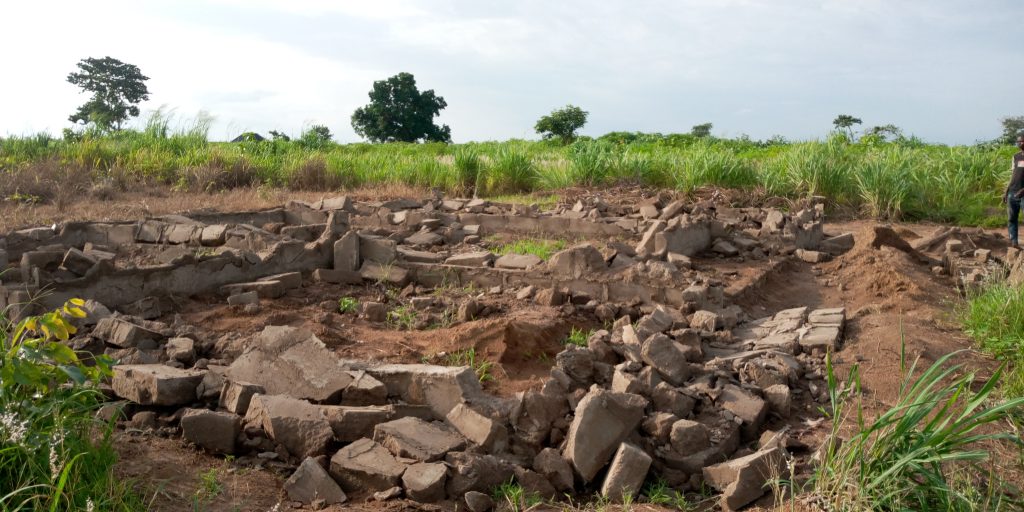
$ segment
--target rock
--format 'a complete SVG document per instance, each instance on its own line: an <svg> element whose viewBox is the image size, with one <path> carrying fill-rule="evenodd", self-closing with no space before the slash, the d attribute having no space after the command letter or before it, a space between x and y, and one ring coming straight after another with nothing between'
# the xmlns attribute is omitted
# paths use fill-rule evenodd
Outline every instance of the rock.
<svg viewBox="0 0 1024 512"><path fill-rule="evenodd" d="M605 270L607 266L602 255L592 244L582 243L555 253L548 262L548 268L554 275L570 278L578 278Z"/></svg>
<svg viewBox="0 0 1024 512"><path fill-rule="evenodd" d="M764 392L765 398L769 406L770 410L784 418L789 418L791 409L791 391L788 385L784 384L777 384L764 388Z"/></svg>
<svg viewBox="0 0 1024 512"><path fill-rule="evenodd" d="M357 235L359 239L358 255L363 263L363 267L367 261L375 262L380 265L387 265L393 262L397 257L396 243L394 240ZM346 258L342 268L347 271L349 259Z"/></svg>
<svg viewBox="0 0 1024 512"><path fill-rule="evenodd" d="M78 276L84 276L98 261L92 256L72 247L68 249L64 256L61 266L65 269Z"/></svg>
<svg viewBox="0 0 1024 512"><path fill-rule="evenodd" d="M464 494L464 499L470 512L488 512L493 509L495 504L492 498L486 494L475 491L471 491Z"/></svg>
<svg viewBox="0 0 1024 512"><path fill-rule="evenodd" d="M368 301L361 304L362 307L361 316L372 322L384 322L387 317L387 307L382 303L378 302Z"/></svg>
<svg viewBox="0 0 1024 512"><path fill-rule="evenodd" d="M489 266L490 262L494 260L494 255L488 251L477 251L453 255L445 260L445 264L449 265L471 267L478 267Z"/></svg>
<svg viewBox="0 0 1024 512"><path fill-rule="evenodd" d="M690 324L692 328L707 332L713 332L720 323L720 319L718 314L707 310L699 310L694 313L690 321Z"/></svg>
<svg viewBox="0 0 1024 512"><path fill-rule="evenodd" d="M784 226L786 219L785 215L781 211L774 209L769 209L765 219L762 223L762 229L768 233L776 233L781 232Z"/></svg>
<svg viewBox="0 0 1024 512"><path fill-rule="evenodd" d="M456 314L456 319L460 322L467 322L475 319L482 309L481 305L474 299L471 298L460 305Z"/></svg>
<svg viewBox="0 0 1024 512"><path fill-rule="evenodd" d="M171 359L186 364L191 363L195 358L195 353L194 342L191 338L178 337L169 339L165 347L165 354Z"/></svg>
<svg viewBox="0 0 1024 512"><path fill-rule="evenodd" d="M551 307L561 305L565 303L565 295L562 291L555 288L547 288L536 292L534 301L539 305Z"/></svg>
<svg viewBox="0 0 1024 512"><path fill-rule="evenodd" d="M266 390L261 386L247 382L233 381L226 381L223 386L220 394L219 403L221 407L230 412L241 416L245 416L248 410L250 403L252 397L257 394L265 394Z"/></svg>
<svg viewBox="0 0 1024 512"><path fill-rule="evenodd" d="M259 294L255 291L248 291L229 296L227 300L228 304L234 306L241 306L249 304L259 304Z"/></svg>
<svg viewBox="0 0 1024 512"><path fill-rule="evenodd" d="M185 412L180 421L183 438L211 452L225 454L233 454L236 439L241 431L241 419L233 413L211 411L204 409L190 409Z"/></svg>
<svg viewBox="0 0 1024 512"><path fill-rule="evenodd" d="M508 431L506 427L490 417L475 410L465 403L460 403L449 412L446 419L460 433L469 440L489 452L503 452L507 446L508 440Z"/></svg>
<svg viewBox="0 0 1024 512"><path fill-rule="evenodd" d="M360 268L360 236L354 231L348 231L335 242L333 248L333 270L356 271Z"/></svg>
<svg viewBox="0 0 1024 512"><path fill-rule="evenodd" d="M341 404L349 406L358 406L381 405L387 403L387 389L385 385L377 379L364 371L355 371L350 373L354 380L344 389Z"/></svg>
<svg viewBox="0 0 1024 512"><path fill-rule="evenodd" d="M338 484L334 481L326 470L319 464L315 458L306 457L296 470L284 483L284 489L290 500L297 501L307 505L319 500L324 505L330 505L343 503L347 501L347 497Z"/></svg>
<svg viewBox="0 0 1024 512"><path fill-rule="evenodd" d="M417 502L433 502L443 500L445 496L445 485L447 474L446 466L442 463L418 463L410 465L405 471L402 477L402 482L405 489L406 497Z"/></svg>
<svg viewBox="0 0 1024 512"><path fill-rule="evenodd" d="M639 496L639 492L645 480L652 461L651 457L638 447L630 443L621 443L616 452L608 471L601 489L602 495L614 502L622 501L623 497L627 493L634 498Z"/></svg>
<svg viewBox="0 0 1024 512"><path fill-rule="evenodd" d="M340 485L345 492L349 493L382 491L398 485L402 476L406 469L406 465L402 464L385 448L372 440L363 438L348 445L339 450L330 460L330 474Z"/></svg>
<svg viewBox="0 0 1024 512"><path fill-rule="evenodd" d="M785 475L785 454L778 446L746 456L703 468L704 481L722 493L720 504L724 511L736 510L752 502L764 494L768 488L765 484L773 478Z"/></svg>
<svg viewBox="0 0 1024 512"><path fill-rule="evenodd" d="M548 447L540 451L535 457L533 461L533 469L541 475L548 479L557 491L562 492L571 492L574 487L574 479L571 466L560 454L555 448Z"/></svg>
<svg viewBox="0 0 1024 512"><path fill-rule="evenodd" d="M638 212L644 220L648 220L653 219L659 216L659 211L658 207L654 205L649 204L641 206Z"/></svg>
<svg viewBox="0 0 1024 512"><path fill-rule="evenodd" d="M743 422L743 434L746 439L751 439L755 437L767 413L767 405L762 399L733 384L726 384L715 401L717 405L739 417Z"/></svg>
<svg viewBox="0 0 1024 512"><path fill-rule="evenodd" d="M655 252L656 238L665 228L666 224L664 221L658 220L652 223L644 233L634 252L638 254L644 253L649 254Z"/></svg>
<svg viewBox="0 0 1024 512"><path fill-rule="evenodd" d="M404 457L411 458L424 462L431 462L442 459L448 452L460 450L466 446L466 439L454 432L440 428L436 425L414 417L407 417L377 425L374 430L374 440L386 448L397 457Z"/></svg>
<svg viewBox="0 0 1024 512"><path fill-rule="evenodd" d="M819 263L828 261L829 257L828 253L811 250L801 249L797 249L794 254L802 261L810 263Z"/></svg>
<svg viewBox="0 0 1024 512"><path fill-rule="evenodd" d="M673 450L682 455L689 455L706 449L711 446L710 434L707 428L703 424L693 421L685 419L680 419L673 424L671 430L670 439Z"/></svg>
<svg viewBox="0 0 1024 512"><path fill-rule="evenodd" d="M729 257L737 256L739 252L735 245L725 240L718 240L712 245L711 249L713 252Z"/></svg>
<svg viewBox="0 0 1024 512"><path fill-rule="evenodd" d="M799 343L804 352L810 353L815 349L826 351L835 351L838 347L838 342L841 335L839 327L829 326L814 326L800 336Z"/></svg>
<svg viewBox="0 0 1024 512"><path fill-rule="evenodd" d="M528 285L517 292L516 296L517 300L526 300L532 297L535 291L535 287L532 285Z"/></svg>
<svg viewBox="0 0 1024 512"><path fill-rule="evenodd" d="M261 427L271 439L285 447L291 455L299 457L317 456L325 452L329 442L333 440L333 431L324 414L319 407L308 402L280 395L266 395L258 394L252 397L245 419L247 425Z"/></svg>
<svg viewBox="0 0 1024 512"><path fill-rule="evenodd" d="M430 231L418 231L418 232L408 237L404 241L404 243L413 247L426 248L436 245L441 245L444 241L444 237Z"/></svg>
<svg viewBox="0 0 1024 512"><path fill-rule="evenodd" d="M690 415L695 405L695 400L681 392L667 382L660 382L652 388L651 398L655 406L656 410L673 414L679 418L684 418Z"/></svg>
<svg viewBox="0 0 1024 512"><path fill-rule="evenodd" d="M853 233L845 233L843 234L824 239L821 244L821 249L829 254L836 255L842 254L852 249L855 244L855 239Z"/></svg>
<svg viewBox="0 0 1024 512"><path fill-rule="evenodd" d="M409 282L410 275L408 270L395 264L381 264L375 261L368 260L364 261L359 271L360 276L365 280L374 281L380 283L385 283L397 286L403 286Z"/></svg>
<svg viewBox="0 0 1024 512"><path fill-rule="evenodd" d="M118 365L113 367L112 387L116 395L142 405L152 405L171 406L192 404L196 399L196 390L204 376L205 371L185 370L159 364L144 364L142 365Z"/></svg>
<svg viewBox="0 0 1024 512"><path fill-rule="evenodd" d="M659 444L664 444L669 443L673 425L680 419L673 414L665 412L654 412L645 419L642 424L642 428L645 433L652 438Z"/></svg>
<svg viewBox="0 0 1024 512"><path fill-rule="evenodd" d="M689 379L692 373L692 369L688 359L687 351L689 347L685 347L663 334L657 333L646 339L641 347L641 355L645 363L656 369L665 380L675 385L681 385Z"/></svg>
<svg viewBox="0 0 1024 512"><path fill-rule="evenodd" d="M542 263L543 261L540 257L530 254L523 255L510 253L502 256L497 259L494 264L495 268L519 270L526 270Z"/></svg>
<svg viewBox="0 0 1024 512"><path fill-rule="evenodd" d="M373 500L380 502L386 501L400 497L402 494L402 488L399 486L395 486L388 489L374 493L373 496Z"/></svg>
<svg viewBox="0 0 1024 512"><path fill-rule="evenodd" d="M682 215L678 227L657 233L654 237L654 253L671 252L691 257L708 249L711 245L711 229L706 221L692 221L688 215Z"/></svg>
<svg viewBox="0 0 1024 512"><path fill-rule="evenodd" d="M111 345L123 348L151 349L156 347L158 341L165 337L160 333L121 319L112 317L108 317L98 322L93 332L93 336L101 339Z"/></svg>
<svg viewBox="0 0 1024 512"><path fill-rule="evenodd" d="M564 350L556 355L556 366L563 371L575 381L583 385L588 385L592 382L594 374L594 354L588 349L569 344Z"/></svg>
<svg viewBox="0 0 1024 512"><path fill-rule="evenodd" d="M449 497L461 496L470 491L490 492L494 488L509 481L513 476L513 467L508 463L492 455L484 455L467 452L451 452L446 455L445 462L450 470L446 490Z"/></svg>
<svg viewBox="0 0 1024 512"><path fill-rule="evenodd" d="M255 384L263 387L268 394L289 396L327 404L340 403L344 391L354 380L331 350L327 349L323 342L307 330L284 326L267 326L257 337L251 348L245 352L229 367L227 375L230 380Z"/></svg>
<svg viewBox="0 0 1024 512"><path fill-rule="evenodd" d="M601 389L592 389L576 407L576 413L568 431L563 455L572 465L585 482L591 481L606 464L620 443L628 437L642 420L647 400L638 395L608 392Z"/></svg>

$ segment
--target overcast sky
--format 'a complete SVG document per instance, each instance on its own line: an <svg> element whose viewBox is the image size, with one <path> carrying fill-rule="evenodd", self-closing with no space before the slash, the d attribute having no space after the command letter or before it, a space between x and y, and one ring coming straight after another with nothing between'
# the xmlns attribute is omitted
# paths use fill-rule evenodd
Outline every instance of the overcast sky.
<svg viewBox="0 0 1024 512"><path fill-rule="evenodd" d="M516 0L362 1L296 0L52 1L5 1L0 8L0 134L59 133L76 107L88 98L65 80L80 58L109 56L137 65L148 78L151 97L143 111L165 106L187 121L203 110L215 118L211 139L228 139L243 131L298 133L309 124L327 124L340 142L359 141L350 124L351 111L367 102L372 82L404 71L413 73L421 90L433 89L449 103L438 120L451 126L454 141L536 138L532 128L539 116L572 102L591 113L583 134L599 135L609 131L685 132L698 123L713 122L716 136L822 138L839 112L862 117L865 126L892 123L931 142L968 143L998 136L1001 116L1024 115L1024 48L1020 45L1024 3L1020 0L688 0L670 1Z"/></svg>

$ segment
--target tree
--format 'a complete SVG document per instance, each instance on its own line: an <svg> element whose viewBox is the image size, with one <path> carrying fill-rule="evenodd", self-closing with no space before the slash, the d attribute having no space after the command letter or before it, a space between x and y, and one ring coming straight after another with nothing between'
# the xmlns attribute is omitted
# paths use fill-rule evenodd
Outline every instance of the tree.
<svg viewBox="0 0 1024 512"><path fill-rule="evenodd" d="M693 126L691 130L691 134L696 137L701 138L707 137L711 135L711 131L713 124L709 122Z"/></svg>
<svg viewBox="0 0 1024 512"><path fill-rule="evenodd" d="M447 105L443 97L437 96L433 90L419 92L413 74L403 72L385 80L375 81L372 89L369 93L370 103L357 109L351 117L352 125L357 134L373 142L415 142L422 141L450 142L450 128L446 125L438 126L432 121Z"/></svg>
<svg viewBox="0 0 1024 512"><path fill-rule="evenodd" d="M1003 132L999 140L1003 143L1008 144L1014 144L1018 136L1024 134L1024 116L1009 116L1001 119L1000 121L1003 127Z"/></svg>
<svg viewBox="0 0 1024 512"><path fill-rule="evenodd" d="M312 125L305 131L301 135L297 142L299 145L308 149L321 149L332 142L332 135L328 127L323 125Z"/></svg>
<svg viewBox="0 0 1024 512"><path fill-rule="evenodd" d="M576 137L576 131L583 127L587 121L588 112L583 110L579 107L570 104L563 108L551 112L551 114L543 116L538 120L535 126L536 132L542 135L545 140L557 137L561 139L563 143L571 143Z"/></svg>
<svg viewBox="0 0 1024 512"><path fill-rule="evenodd" d="M875 126L870 128L865 131L865 135L876 136L882 140L886 140L890 137L897 139L902 136L902 130L893 124L887 124L885 125Z"/></svg>
<svg viewBox="0 0 1024 512"><path fill-rule="evenodd" d="M292 139L289 136L282 132L275 130L270 130L269 133L272 137L272 140L277 141L279 140L284 142L288 142Z"/></svg>
<svg viewBox="0 0 1024 512"><path fill-rule="evenodd" d="M92 94L91 98L68 118L71 122L87 124L92 123L103 129L120 129L122 123L130 117L135 117L139 115L138 103L149 99L149 92L145 84L148 78L141 73L138 67L107 56L101 59L87 58L77 63L79 71L68 74L67 81Z"/></svg>
<svg viewBox="0 0 1024 512"><path fill-rule="evenodd" d="M833 120L833 124L837 130L845 130L851 140L853 139L853 132L852 128L854 124L858 125L862 124L862 120L847 114L840 114Z"/></svg>

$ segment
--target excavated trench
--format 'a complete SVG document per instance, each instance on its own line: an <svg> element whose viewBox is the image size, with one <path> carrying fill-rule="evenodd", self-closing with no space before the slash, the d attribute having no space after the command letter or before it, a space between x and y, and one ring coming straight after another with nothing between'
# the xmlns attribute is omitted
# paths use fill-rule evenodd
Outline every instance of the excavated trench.
<svg viewBox="0 0 1024 512"><path fill-rule="evenodd" d="M594 198L548 211L476 200L405 200L360 204L341 197L258 212L178 215L120 223L77 223L19 231L0 238L0 264L11 262L14 278L0 284L0 307L10 307L15 319L56 306L73 296L87 299L91 313L73 347L118 358L111 392L118 400L102 410L126 428L183 440L211 453L236 455L238 463L271 468L288 477L279 496L314 507L362 497L468 504L512 477L529 492L551 497L599 492L613 499L638 491L645 480L662 479L681 492L716 487L724 507L739 508L762 496L764 479L791 453L803 458L809 449L786 431L815 413L824 396L822 357L841 343L846 311L811 293L772 295L773 281L800 279L807 262L822 262L853 247L852 235L825 236L820 207L793 213L655 198L642 205L613 205ZM496 255L488 236L560 238L586 239L543 260L529 255ZM565 343L574 329L586 333L585 347Z"/></svg>

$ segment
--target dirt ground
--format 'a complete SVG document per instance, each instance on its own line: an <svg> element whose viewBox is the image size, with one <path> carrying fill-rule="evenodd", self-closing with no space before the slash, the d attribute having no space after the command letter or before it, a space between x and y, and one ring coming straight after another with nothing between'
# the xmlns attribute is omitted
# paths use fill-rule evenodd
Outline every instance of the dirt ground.
<svg viewBox="0 0 1024 512"><path fill-rule="evenodd" d="M894 404L900 388L900 356L903 343L909 363L920 357L919 367L925 367L948 352L963 351L956 361L985 379L995 368L997 362L973 349L971 340L959 328L956 311L962 301L950 276L933 274L930 265L890 246L871 247L866 241L875 222L855 220L826 223L827 233L855 232L858 242L851 252L823 264L754 262L732 269L712 261L694 260L695 268L714 268L736 280L762 281L733 300L754 317L793 307L846 307L848 320L843 347L834 358L837 374L844 377L853 365L859 366L868 416ZM583 317L565 316L553 309L538 306L520 307L506 295L489 295L483 290L448 290L452 295L475 296L492 311L483 319L448 327L441 325L415 331L371 324L337 310L338 298L348 296L363 300L393 300L384 291L366 287L319 284L292 292L277 301L263 301L260 312L250 316L214 297L192 299L179 313L184 321L221 334L247 338L271 324L306 327L344 357L400 362L433 361L445 354L470 348L494 366L484 389L505 396L540 385L570 329L598 327ZM280 487L288 473L285 468L246 466L233 460L210 456L178 440L129 431L117 433L120 475L131 480L152 500L151 510L199 510L260 511L289 509ZM239 190L217 195L128 195L113 201L83 205L61 212L50 206L25 206L0 203L0 231L64 220L130 219L212 206L219 210L250 210L278 205L287 199L317 200L327 194L275 191ZM808 405L788 422L796 439L811 446L822 439L830 426ZM455 504L426 505L402 501L383 503L347 503L345 510L451 509ZM941 226L932 224L896 224L892 226L907 241L930 234ZM974 241L998 257L1005 253L1005 239L990 231ZM397 187L391 190L357 191L357 197L423 196L423 192ZM1006 447L994 447L993 459L1004 462L1006 474L1021 474L1014 454L1001 453ZM771 499L758 502L762 509L771 509ZM569 199L580 191L566 191L563 196Z"/></svg>

